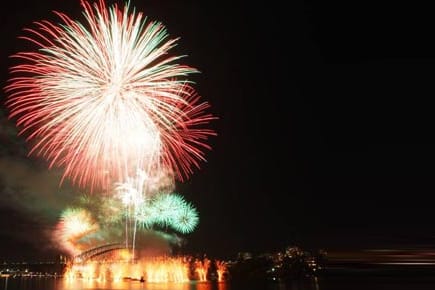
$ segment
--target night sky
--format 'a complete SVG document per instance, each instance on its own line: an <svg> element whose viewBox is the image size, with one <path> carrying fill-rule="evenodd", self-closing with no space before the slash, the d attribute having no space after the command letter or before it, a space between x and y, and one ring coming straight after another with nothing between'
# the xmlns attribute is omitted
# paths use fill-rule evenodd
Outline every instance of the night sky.
<svg viewBox="0 0 435 290"><path fill-rule="evenodd" d="M258 252L279 250L288 245L297 245L309 249L350 249L416 247L432 247L435 243L433 204L435 164L434 144L435 48L433 40L435 20L427 6L380 5L376 2L328 4L308 1L300 5L283 6L285 1L268 1L260 5L249 1L131 1L132 5L150 17L165 24L171 36L181 38L175 51L188 55L183 62L199 69L202 73L193 77L197 91L212 105L211 112L220 118L211 125L219 135L209 140L213 150L206 153L207 159L188 181L177 185L177 190L196 206L200 214L200 224L195 232L186 236L185 252L233 257L240 251ZM22 138L17 138L13 122L6 119L7 111L3 107L0 122L0 224L0 259L26 258L47 255L45 235L60 209L75 192L72 186L57 187L59 172L48 170L45 161L25 156L29 149ZM40 0L36 1L10 1L0 17L2 38L0 65L3 87L8 79L8 67L13 63L7 56L23 49L23 42L16 39L21 29L40 19L56 20L50 10L62 11L73 17L81 17L79 1Z"/></svg>

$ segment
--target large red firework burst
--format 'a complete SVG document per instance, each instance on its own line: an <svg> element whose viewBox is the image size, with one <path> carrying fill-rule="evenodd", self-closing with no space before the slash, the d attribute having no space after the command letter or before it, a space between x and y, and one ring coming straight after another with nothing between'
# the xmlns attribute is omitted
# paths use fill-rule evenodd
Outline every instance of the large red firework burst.
<svg viewBox="0 0 435 290"><path fill-rule="evenodd" d="M204 128L214 117L205 111L209 108L209 103L200 101L187 77L198 70L176 62L183 56L171 56L168 51L176 45L177 39L169 39L166 29L161 23L146 20L143 14L135 12L126 4L121 8L116 5L109 7L101 0L92 5L86 1L82 1L86 23L81 23L62 13L56 12L60 19L60 24L45 21L35 22L35 29L26 29L27 35L23 38L32 42L38 46L38 50L18 53L13 56L21 62L11 68L12 77L6 88L8 95L7 106L21 131L32 144L31 153L48 159L50 167L60 167L64 169L64 176L83 187L100 188L125 179L139 168L147 172L161 169L169 171L181 180L189 176L204 158L203 149L210 149L206 142L210 135L216 135L213 130Z"/></svg>

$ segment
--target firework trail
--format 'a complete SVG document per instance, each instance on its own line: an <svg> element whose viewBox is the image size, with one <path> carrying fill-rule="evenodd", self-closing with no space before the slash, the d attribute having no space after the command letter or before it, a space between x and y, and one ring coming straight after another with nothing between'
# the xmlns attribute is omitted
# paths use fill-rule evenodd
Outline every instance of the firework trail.
<svg viewBox="0 0 435 290"><path fill-rule="evenodd" d="M165 27L161 23L148 21L144 15L130 8L128 3L121 7L116 5L109 7L101 0L92 5L85 1L80 1L84 10L85 23L81 23L60 12L55 12L61 20L59 24L44 20L35 23L35 29L25 29L27 35L21 38L32 42L40 48L36 51L20 52L14 55L21 63L11 68L12 77L6 87L8 95L7 106L10 111L9 117L16 119L17 125L32 145L31 154L41 156L49 161L49 167L59 167L64 169L63 179L68 178L74 183L91 190L110 187L113 182L123 182L139 168L148 173L161 170L169 172L180 181L188 177L204 158L204 149L210 149L206 142L209 136L216 135L214 131L203 127L216 117L206 112L210 105L200 100L187 77L198 70L177 62L184 56L172 56L168 53L176 44L177 38L170 39Z"/></svg>

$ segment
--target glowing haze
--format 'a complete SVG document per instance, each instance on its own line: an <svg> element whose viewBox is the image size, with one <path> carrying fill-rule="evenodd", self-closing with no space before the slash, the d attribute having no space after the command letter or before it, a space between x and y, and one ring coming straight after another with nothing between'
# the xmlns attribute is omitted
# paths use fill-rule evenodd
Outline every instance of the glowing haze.
<svg viewBox="0 0 435 290"><path fill-rule="evenodd" d="M163 171L180 180L186 179L204 158L203 149L211 149L206 143L208 137L215 134L213 130L204 128L214 117L206 111L210 105L200 100L187 77L198 70L177 62L184 56L171 56L170 51L176 44L178 38L170 38L164 26L160 23L147 20L142 13L130 9L129 5L106 7L102 0L92 5L86 1L82 1L84 24L62 13L56 12L60 20L59 24L43 20L35 23L35 28L25 30L27 35L21 38L32 42L40 48L35 51L20 52L14 55L21 63L11 68L12 77L7 85L9 117L17 120L17 125L32 145L31 153L48 159L50 167L59 167L64 170L63 178L69 178L73 183L91 190L108 188L115 182L124 182L139 169L151 176L156 172Z"/></svg>

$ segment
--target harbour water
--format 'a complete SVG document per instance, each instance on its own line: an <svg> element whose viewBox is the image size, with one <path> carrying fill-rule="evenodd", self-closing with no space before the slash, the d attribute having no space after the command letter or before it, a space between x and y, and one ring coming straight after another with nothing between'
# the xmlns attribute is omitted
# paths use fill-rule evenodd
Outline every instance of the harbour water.
<svg viewBox="0 0 435 290"><path fill-rule="evenodd" d="M425 272L424 274L412 272L408 274L398 273L385 275L379 272L375 273L359 273L342 271L340 274L326 275L288 282L264 281L244 281L212 282L165 283L142 283L138 281L103 282L78 280L74 281L68 281L64 278L42 277L32 277L0 278L0 290L101 290L109 290L113 289L120 290L382 290L431 290L435 289L435 270L433 274Z"/></svg>

